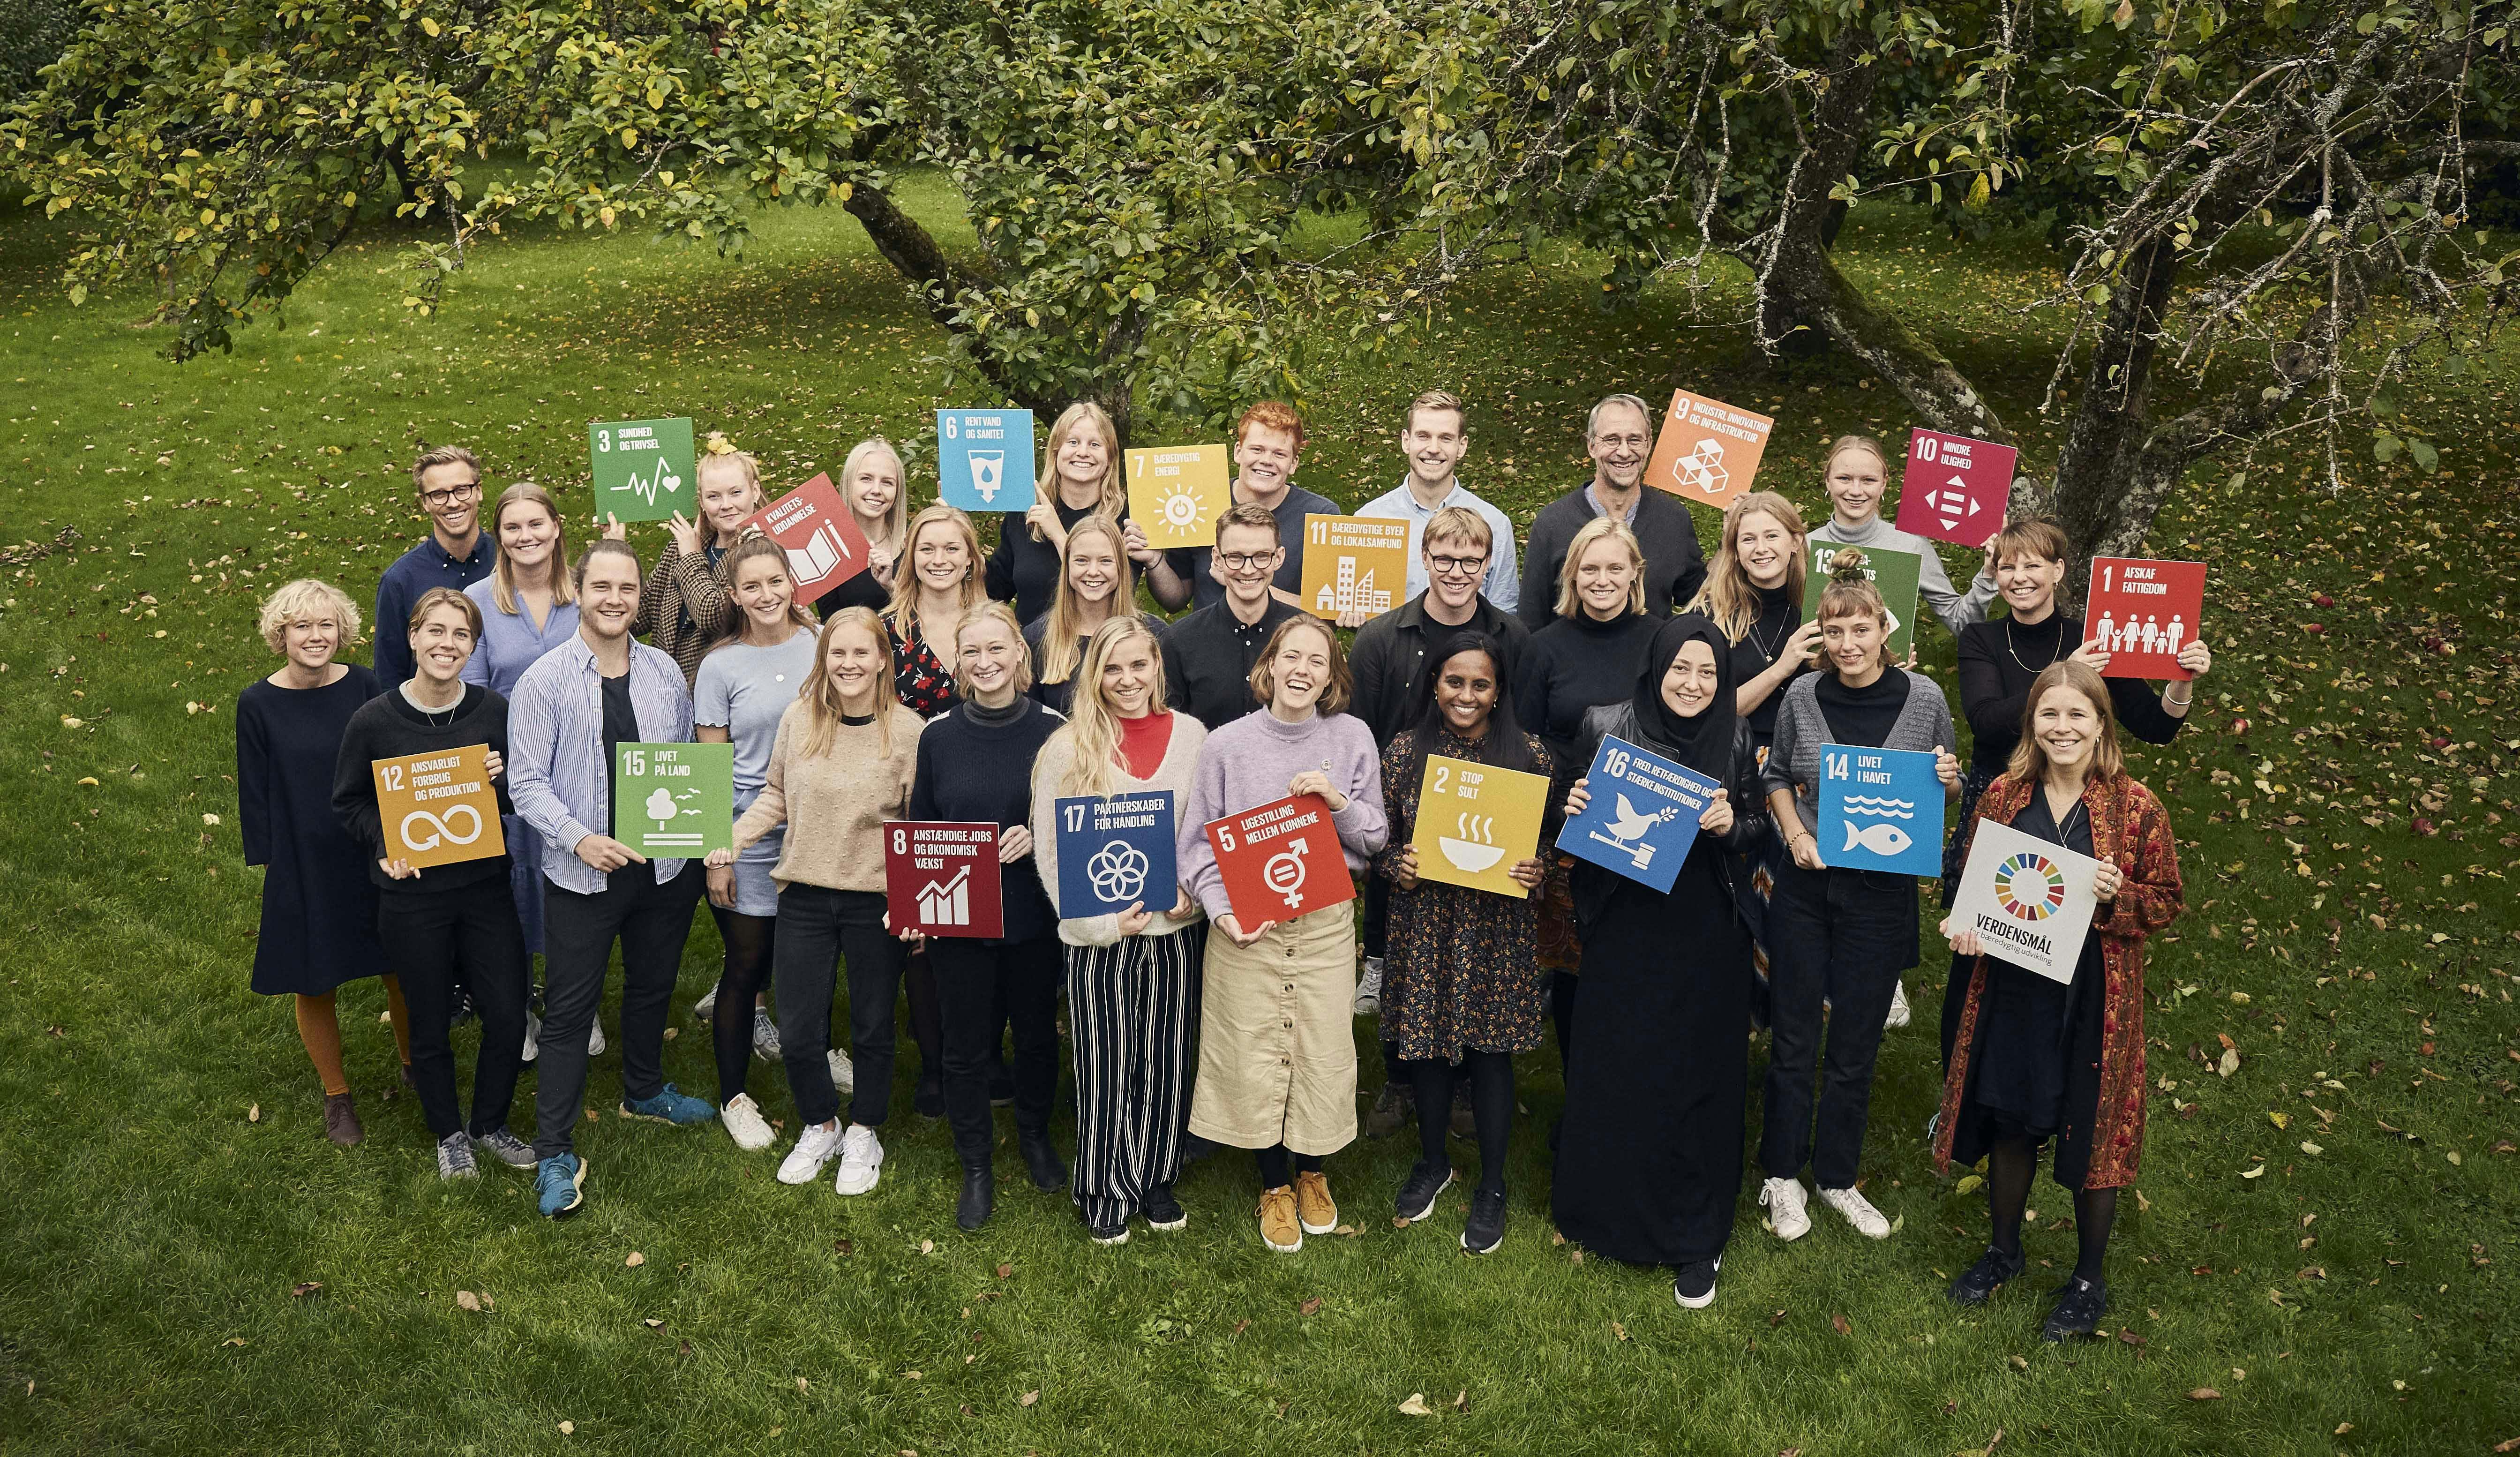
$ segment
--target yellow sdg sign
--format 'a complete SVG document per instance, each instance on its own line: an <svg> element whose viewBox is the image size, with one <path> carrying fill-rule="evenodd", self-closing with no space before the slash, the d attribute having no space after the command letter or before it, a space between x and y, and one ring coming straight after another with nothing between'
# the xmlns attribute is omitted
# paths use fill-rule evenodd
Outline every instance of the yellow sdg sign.
<svg viewBox="0 0 2520 1457"><path fill-rule="evenodd" d="M486 772L487 747L475 745L433 753L371 761L383 833L393 858L402 858L416 868L494 857L506 852L496 795Z"/></svg>
<svg viewBox="0 0 2520 1457"><path fill-rule="evenodd" d="M1408 524L1404 522L1347 516L1306 515L1303 542L1300 604L1314 615L1331 620L1353 614L1368 617L1393 610L1405 600Z"/></svg>
<svg viewBox="0 0 2520 1457"><path fill-rule="evenodd" d="M1125 454L1130 519L1141 526L1149 545L1157 550L1214 545L1217 519L1230 507L1229 447L1221 444L1129 449Z"/></svg>
<svg viewBox="0 0 2520 1457"><path fill-rule="evenodd" d="M1437 755L1425 757L1413 839L1419 878L1520 897L1529 892L1509 875L1516 862L1536 856L1549 787L1548 777Z"/></svg>

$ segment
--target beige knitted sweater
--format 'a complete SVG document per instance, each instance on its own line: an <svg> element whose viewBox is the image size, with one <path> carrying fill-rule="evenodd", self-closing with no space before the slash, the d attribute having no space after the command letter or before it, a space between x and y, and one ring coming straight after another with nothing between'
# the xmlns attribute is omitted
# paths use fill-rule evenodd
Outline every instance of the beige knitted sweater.
<svg viewBox="0 0 2520 1457"><path fill-rule="evenodd" d="M783 822L788 826L784 851L771 876L781 886L797 883L836 889L881 893L886 888L881 825L904 817L912 787L922 720L907 709L888 705L890 739L888 754L879 741L878 723L838 726L826 752L810 757L800 751L810 724L808 705L799 700L782 713L762 792L734 828L735 849L740 852Z"/></svg>

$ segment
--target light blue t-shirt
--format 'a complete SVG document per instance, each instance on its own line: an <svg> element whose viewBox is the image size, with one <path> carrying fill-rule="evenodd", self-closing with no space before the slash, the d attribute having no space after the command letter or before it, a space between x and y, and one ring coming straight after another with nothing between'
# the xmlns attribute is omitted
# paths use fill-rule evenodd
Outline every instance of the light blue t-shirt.
<svg viewBox="0 0 2520 1457"><path fill-rule="evenodd" d="M733 748L733 786L738 806L747 804L763 788L780 719L814 670L816 634L800 627L786 643L770 648L736 642L710 653L701 661L695 684L695 725L727 728Z"/></svg>

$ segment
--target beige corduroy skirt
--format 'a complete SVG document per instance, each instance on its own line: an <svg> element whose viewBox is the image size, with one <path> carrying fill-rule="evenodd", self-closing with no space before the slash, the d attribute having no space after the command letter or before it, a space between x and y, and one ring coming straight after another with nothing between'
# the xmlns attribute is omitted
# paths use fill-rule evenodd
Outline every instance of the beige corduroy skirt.
<svg viewBox="0 0 2520 1457"><path fill-rule="evenodd" d="M1190 1121L1191 1131L1220 1145L1259 1149L1282 1143L1296 1155L1328 1155L1355 1140L1358 1071L1352 1022L1356 979L1353 908L1343 902L1274 926L1250 946L1239 946L1219 931L1209 935L1203 963L1198 1067Z"/></svg>

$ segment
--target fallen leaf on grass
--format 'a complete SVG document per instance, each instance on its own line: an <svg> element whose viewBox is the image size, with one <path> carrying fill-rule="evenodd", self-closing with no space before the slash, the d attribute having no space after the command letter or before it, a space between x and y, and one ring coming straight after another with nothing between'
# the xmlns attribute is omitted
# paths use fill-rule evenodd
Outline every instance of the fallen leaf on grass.
<svg viewBox="0 0 2520 1457"><path fill-rule="evenodd" d="M922 1240L920 1247L920 1252L923 1255L928 1255L934 1253L935 1246L933 1240Z"/></svg>
<svg viewBox="0 0 2520 1457"><path fill-rule="evenodd" d="M1955 1185L1954 1194L1964 1195L1972 1192L1983 1184L1982 1177L1973 1173L1962 1176Z"/></svg>
<svg viewBox="0 0 2520 1457"><path fill-rule="evenodd" d="M1457 1395L1452 1404L1456 1411L1466 1411L1466 1389L1457 1391Z"/></svg>
<svg viewBox="0 0 2520 1457"><path fill-rule="evenodd" d="M1039 1400L1040 1392L1037 1389L1026 1392L1019 1399L1019 1406L1025 1408L1033 1407Z"/></svg>
<svg viewBox="0 0 2520 1457"><path fill-rule="evenodd" d="M249 1106L247 1116L249 1123L258 1123L261 1116L258 1103Z"/></svg>
<svg viewBox="0 0 2520 1457"><path fill-rule="evenodd" d="M1566 1242L1561 1232L1552 1231L1552 1247L1562 1247Z"/></svg>
<svg viewBox="0 0 2520 1457"><path fill-rule="evenodd" d="M1010 1263L1002 1263L996 1267L996 1277L1002 1280L1012 1278L1013 1266Z"/></svg>
<svg viewBox="0 0 2520 1457"><path fill-rule="evenodd" d="M1786 1308L1778 1308L1770 1318L1770 1324L1772 1328L1779 1325L1789 1312Z"/></svg>
<svg viewBox="0 0 2520 1457"><path fill-rule="evenodd" d="M455 1293L454 1298L459 1307L470 1312L480 1313L492 1308L491 1303L487 1298L469 1290L460 1290Z"/></svg>
<svg viewBox="0 0 2520 1457"><path fill-rule="evenodd" d="M2218 1400L2222 1398L2222 1393L2216 1389L2202 1387L2192 1389L2186 1394L2190 1400Z"/></svg>
<svg viewBox="0 0 2520 1457"><path fill-rule="evenodd" d="M305 1281L292 1286L291 1294L295 1298L304 1298L318 1293L323 1290L323 1283L316 1281Z"/></svg>
<svg viewBox="0 0 2520 1457"><path fill-rule="evenodd" d="M627 1255L624 1262L626 1267L636 1268L644 1265L645 1261L644 1253L634 1251Z"/></svg>
<svg viewBox="0 0 2520 1457"><path fill-rule="evenodd" d="M1402 1414L1417 1416L1426 1416L1434 1414L1433 1410L1425 1404L1422 1392L1414 1392L1397 1407Z"/></svg>
<svg viewBox="0 0 2520 1457"><path fill-rule="evenodd" d="M558 1424L558 1430L561 1434L566 1435L573 1434L575 1429L572 1421L564 1420Z"/></svg>
<svg viewBox="0 0 2520 1457"><path fill-rule="evenodd" d="M1234 1336L1238 1336L1248 1329L1251 1322L1247 1317L1238 1321L1230 1334Z"/></svg>
<svg viewBox="0 0 2520 1457"><path fill-rule="evenodd" d="M1342 1223L1332 1231L1334 1237L1356 1237L1361 1233L1354 1225Z"/></svg>
<svg viewBox="0 0 2520 1457"><path fill-rule="evenodd" d="M651 1317L642 1319L643 1327L652 1331L662 1329L665 1323L662 1319ZM801 1390L803 1379L799 1378Z"/></svg>
<svg viewBox="0 0 2520 1457"><path fill-rule="evenodd" d="M1310 1297L1301 1301L1299 1305L1299 1315L1307 1317L1314 1315L1322 1308L1324 1301L1322 1297Z"/></svg>
<svg viewBox="0 0 2520 1457"><path fill-rule="evenodd" d="M1621 1342L1629 1341L1629 1335L1622 1322L1612 1321L1610 1327L1615 1339Z"/></svg>
<svg viewBox="0 0 2520 1457"><path fill-rule="evenodd" d="M2029 1364L2026 1358L2015 1352L2007 1357L2008 1362L2015 1370L2026 1371Z"/></svg>
<svg viewBox="0 0 2520 1457"><path fill-rule="evenodd" d="M847 1256L853 1252L853 1242L845 1237L833 1241L833 1251L836 1255Z"/></svg>
<svg viewBox="0 0 2520 1457"><path fill-rule="evenodd" d="M222 1343L222 1346L244 1347L248 1343L244 1337L233 1337Z"/></svg>
<svg viewBox="0 0 2520 1457"><path fill-rule="evenodd" d="M1851 1327L1846 1317L1841 1313L1832 1313L1831 1318L1831 1323L1836 1332L1842 1336L1851 1335Z"/></svg>

